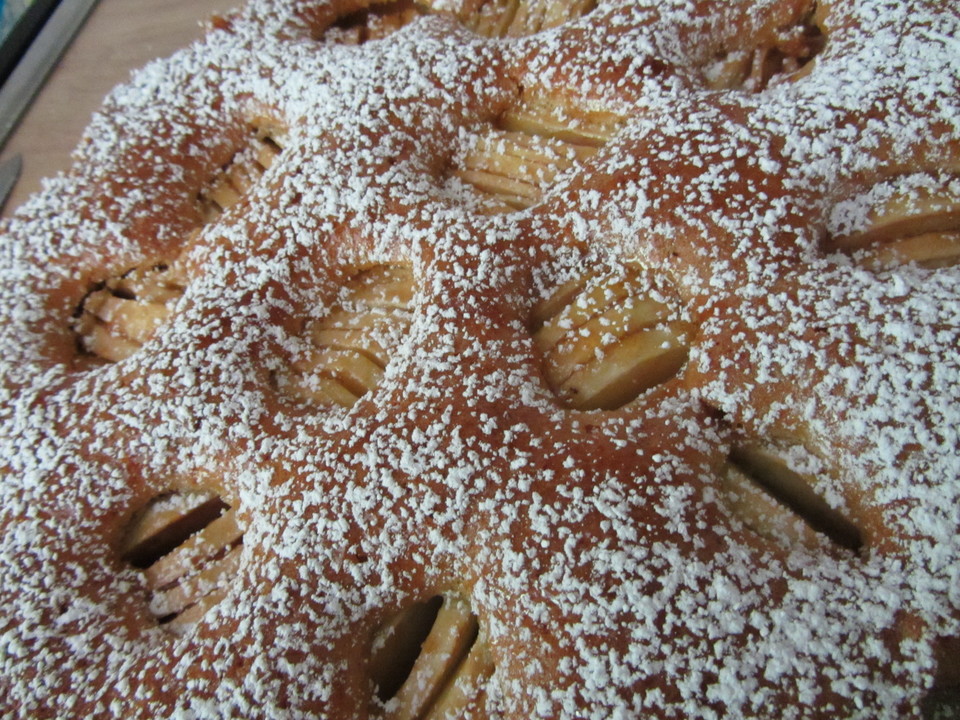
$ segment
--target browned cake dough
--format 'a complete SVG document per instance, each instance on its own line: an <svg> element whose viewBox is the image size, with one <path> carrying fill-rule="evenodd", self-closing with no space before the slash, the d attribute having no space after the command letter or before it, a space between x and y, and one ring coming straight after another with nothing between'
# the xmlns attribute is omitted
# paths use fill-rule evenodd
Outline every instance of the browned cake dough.
<svg viewBox="0 0 960 720"><path fill-rule="evenodd" d="M0 250L0 712L4 717L231 718L883 718L956 717L960 710L960 14L952 0L557 0L443 0L422 4L253 0L183 52L147 67L109 97L79 147L75 165L4 223Z"/></svg>

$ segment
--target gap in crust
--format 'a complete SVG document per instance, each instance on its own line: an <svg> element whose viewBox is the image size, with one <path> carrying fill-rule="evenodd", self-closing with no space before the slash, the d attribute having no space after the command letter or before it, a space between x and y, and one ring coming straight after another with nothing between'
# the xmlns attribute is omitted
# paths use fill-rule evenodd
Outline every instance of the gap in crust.
<svg viewBox="0 0 960 720"><path fill-rule="evenodd" d="M596 6L595 0L465 0L456 15L464 26L480 35L496 38L505 37L521 37L530 35L559 26L567 22L588 15Z"/></svg>
<svg viewBox="0 0 960 720"><path fill-rule="evenodd" d="M867 267L881 269L911 263L930 269L949 267L960 263L960 176L948 173L935 174L922 173L895 178L879 183L865 193L841 202L834 208L830 223L833 228L824 241L826 252L843 252Z"/></svg>
<svg viewBox="0 0 960 720"><path fill-rule="evenodd" d="M205 613L225 596L238 569L242 547L243 529L237 524L236 508L229 505L218 495L188 492L167 492L153 499L134 517L121 544L121 555L131 566L142 570L149 592L148 600L151 612L160 624L172 632L179 634L185 632L199 622Z"/></svg>
<svg viewBox="0 0 960 720"><path fill-rule="evenodd" d="M152 264L131 269L117 276L111 277L95 286L82 300L73 324L81 352L109 362L118 362L131 356L153 337L161 326L167 321L186 288L187 279L180 264L173 262Z"/></svg>
<svg viewBox="0 0 960 720"><path fill-rule="evenodd" d="M833 507L816 492L814 479L810 474L792 469L783 452L774 447L756 444L741 444L732 448L720 480L723 495L730 509L752 530L763 537L775 540L786 546L802 546L810 550L824 549L824 538L837 547L857 554L864 544L860 529L841 512Z"/></svg>
<svg viewBox="0 0 960 720"><path fill-rule="evenodd" d="M493 122L469 134L464 143L464 149L448 172L476 190L487 200L482 209L489 214L507 213L528 208L539 203L559 176L590 158L614 136L626 118L615 113L574 103L566 97L534 90L523 90L517 103Z"/></svg>
<svg viewBox="0 0 960 720"><path fill-rule="evenodd" d="M318 404L350 408L363 396L377 387L396 348L409 330L413 315L414 281L411 269L404 265L378 265L358 272L345 283L338 302L323 318L306 324L303 335L309 350L292 361L286 371L277 376L277 384L281 390L292 397Z"/></svg>
<svg viewBox="0 0 960 720"><path fill-rule="evenodd" d="M286 130L281 123L271 117L259 116L250 120L246 141L233 153L231 157L199 191L197 195L198 208L205 223L212 223L219 219L222 213L245 197L273 164L287 143Z"/></svg>
<svg viewBox="0 0 960 720"><path fill-rule="evenodd" d="M680 317L680 300L673 291L637 264L626 266L623 274L584 274L563 284L534 309L531 323L535 344L543 356L543 370L546 381L562 406L578 410L614 410L634 400L642 393L676 376L686 362L693 325Z"/></svg>
<svg viewBox="0 0 960 720"><path fill-rule="evenodd" d="M435 9L434 2L416 2L412 0L394 0L387 2L368 1L359 8L341 15L331 25L313 31L314 38L328 42L347 45L357 45L386 38L421 15L439 13L453 16L465 27L479 35L492 38L522 37L553 28L588 14L596 5L595 0L466 0L452 11Z"/></svg>
<svg viewBox="0 0 960 720"><path fill-rule="evenodd" d="M379 701L385 705L385 720L438 720L455 717L475 717L482 706L487 684L494 668L486 640L477 618L464 598L458 594L447 593L409 606L380 627L374 634L368 668Z"/></svg>
<svg viewBox="0 0 960 720"><path fill-rule="evenodd" d="M772 28L754 37L748 46L722 50L711 63L701 69L708 88L716 90L742 90L748 92L761 92L771 85L784 80L795 80L809 72L815 57L824 50L827 40L822 29L822 19L819 14L818 2L811 2L794 21L782 27Z"/></svg>
<svg viewBox="0 0 960 720"><path fill-rule="evenodd" d="M936 661L936 670L933 686L922 704L922 713L925 720L956 720L960 715L960 637L940 637L934 645L934 653Z"/></svg>
<svg viewBox="0 0 960 720"><path fill-rule="evenodd" d="M153 337L170 316L187 287L188 278L179 260L162 260L129 269L96 284L81 301L73 322L73 327L81 352L109 362L118 362L131 356ZM261 115L250 122L246 141L197 193L196 204L203 223L188 234L185 245L192 244L205 226L217 222L224 212L248 194L279 155L287 139L281 123Z"/></svg>
<svg viewBox="0 0 960 720"><path fill-rule="evenodd" d="M346 45L357 45L385 38L409 23L424 11L423 6L410 0L396 0L392 2L370 2L361 8L341 16L330 26L318 35L318 39L328 42Z"/></svg>

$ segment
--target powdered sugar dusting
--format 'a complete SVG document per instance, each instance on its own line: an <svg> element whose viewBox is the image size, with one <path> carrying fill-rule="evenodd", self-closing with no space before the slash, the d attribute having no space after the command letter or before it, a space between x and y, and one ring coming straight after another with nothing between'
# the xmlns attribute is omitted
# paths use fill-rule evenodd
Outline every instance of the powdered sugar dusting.
<svg viewBox="0 0 960 720"><path fill-rule="evenodd" d="M797 77L781 77L761 93L705 87L716 59L803 11L801 2L603 2L586 16L526 37L491 40L472 33L447 14L424 14L385 39L345 46L322 30L353 9L304 0L253 0L193 46L145 68L108 98L77 150L77 164L5 222L0 249L0 566L0 703L10 716L124 717L135 702L143 717L364 717L382 712L365 668L374 630L403 607L448 590L466 597L489 641L495 669L484 695L485 713L495 717L770 717L918 717L935 680L940 641L959 637L960 309L957 268L869 267L828 247L826 237L863 230L873 206L955 171L960 150L960 15L935 1L841 0L817 4L827 46ZM563 283L589 272L619 272L636 262L674 288L694 329L684 370L618 410L583 412L563 409L547 387L529 323L534 307ZM182 636L169 632L151 615L145 578L119 552L130 519L157 496L195 490L224 498L243 527L243 555L226 595ZM558 176L539 204L517 213L483 214L484 200L448 172L475 135L529 90L626 117L617 134L593 156ZM303 328L341 303L344 283L361 268L407 265L416 279L410 322L376 388L348 409L311 404L284 393L276 379L303 348ZM750 443L785 449L787 464L863 534L862 549L798 547L758 535L733 511L720 483L732 449ZM91 287L131 268L179 259L187 286L169 321L137 352L119 363L99 363L79 351L71 319ZM250 123L262 116L284 127L283 150L245 197L203 229L196 193L242 145Z"/></svg>

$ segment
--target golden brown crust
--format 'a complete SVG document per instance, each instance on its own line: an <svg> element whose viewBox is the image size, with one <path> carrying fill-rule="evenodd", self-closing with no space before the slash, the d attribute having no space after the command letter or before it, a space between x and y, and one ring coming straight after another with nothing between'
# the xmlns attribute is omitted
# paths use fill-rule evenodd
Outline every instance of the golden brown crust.
<svg viewBox="0 0 960 720"><path fill-rule="evenodd" d="M0 278L0 709L9 716L430 718L923 717L956 702L953 651L960 633L956 593L960 336L956 242L960 124L957 10L934 0L738 0L734 2L331 2L254 0L191 48L138 74L109 98L79 148L77 165L5 223Z"/></svg>

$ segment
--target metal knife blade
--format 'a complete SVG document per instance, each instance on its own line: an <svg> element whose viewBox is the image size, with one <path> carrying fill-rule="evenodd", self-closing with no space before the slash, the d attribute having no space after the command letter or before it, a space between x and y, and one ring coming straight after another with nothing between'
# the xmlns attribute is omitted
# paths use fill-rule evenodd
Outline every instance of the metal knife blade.
<svg viewBox="0 0 960 720"><path fill-rule="evenodd" d="M22 167L22 158L20 154L17 154L5 161L0 167L0 210L1 212L19 177Z"/></svg>
<svg viewBox="0 0 960 720"><path fill-rule="evenodd" d="M0 148L2 148L23 114L98 0L64 0L51 15L39 33L0 89Z"/></svg>

